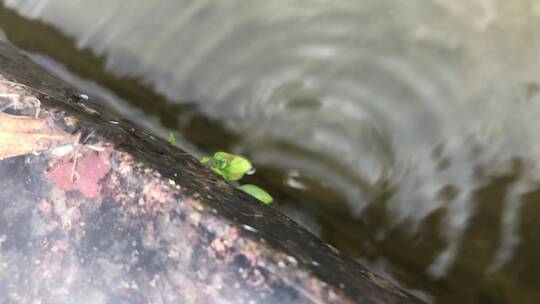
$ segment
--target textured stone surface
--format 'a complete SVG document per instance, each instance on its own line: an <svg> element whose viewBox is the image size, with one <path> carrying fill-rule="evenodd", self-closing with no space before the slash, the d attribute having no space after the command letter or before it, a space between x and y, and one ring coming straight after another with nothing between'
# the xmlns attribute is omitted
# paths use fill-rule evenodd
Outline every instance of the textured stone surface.
<svg viewBox="0 0 540 304"><path fill-rule="evenodd" d="M161 140L155 138L129 123L98 109L66 84L52 76L8 45L0 44L0 105L10 104L16 99L19 103L6 109L9 114L31 117L39 110L38 119L50 126L61 130L77 141L47 142L51 149L38 154L18 152L19 156L4 158L0 164L0 303L339 303L420 303L416 299L378 277L317 238L288 218L228 184L199 163L197 159Z"/></svg>

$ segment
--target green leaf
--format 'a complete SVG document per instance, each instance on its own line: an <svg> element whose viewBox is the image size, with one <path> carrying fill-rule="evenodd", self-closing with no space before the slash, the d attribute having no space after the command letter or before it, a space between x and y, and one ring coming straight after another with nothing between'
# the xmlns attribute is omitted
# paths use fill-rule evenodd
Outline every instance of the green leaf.
<svg viewBox="0 0 540 304"><path fill-rule="evenodd" d="M200 158L200 163L207 164L210 166L211 170L220 175L227 181L236 181L242 178L244 174L245 174L253 170L253 166L250 161L243 157L220 151L215 153L212 157L205 156ZM255 185L250 184L241 185L241 186L238 188L256 198L265 204L269 204L273 202L273 199L267 192Z"/></svg>
<svg viewBox="0 0 540 304"><path fill-rule="evenodd" d="M222 175L225 180L230 181L235 181L240 179L249 171L253 168L252 164L246 158L228 153L220 151L215 153L212 162L212 167L218 174Z"/></svg>
<svg viewBox="0 0 540 304"><path fill-rule="evenodd" d="M226 152L220 151L216 152L213 157L215 158L213 159L222 159L230 161L231 160L234 158L234 155Z"/></svg>
<svg viewBox="0 0 540 304"><path fill-rule="evenodd" d="M273 198L264 190L255 185L249 184L244 184L246 185L242 185L238 188L256 198L262 202L267 205L272 203L273 202Z"/></svg>
<svg viewBox="0 0 540 304"><path fill-rule="evenodd" d="M228 166L229 165L229 161L227 159L219 157L214 157L212 162L212 166L217 169L221 171L221 170L225 170Z"/></svg>
<svg viewBox="0 0 540 304"><path fill-rule="evenodd" d="M246 172L250 171L252 169L252 165L248 160L244 158L239 156L235 156L235 157L224 170L225 178L229 180L238 180L242 178Z"/></svg>
<svg viewBox="0 0 540 304"><path fill-rule="evenodd" d="M168 140L171 145L175 146L177 145L177 141L173 132L170 132L169 135Z"/></svg>

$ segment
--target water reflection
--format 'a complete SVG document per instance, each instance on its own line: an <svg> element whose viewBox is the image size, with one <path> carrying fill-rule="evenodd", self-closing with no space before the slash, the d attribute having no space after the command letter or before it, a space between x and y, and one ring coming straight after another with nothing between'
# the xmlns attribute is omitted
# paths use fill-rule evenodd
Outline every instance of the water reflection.
<svg viewBox="0 0 540 304"><path fill-rule="evenodd" d="M246 154L267 170L258 170L270 183L319 206L322 236L371 262L382 256L389 260L391 271L404 285L429 291L441 302L507 299L525 304L540 284L533 276L521 277L522 269L536 265L535 259L524 251L539 251L527 233L536 226L527 216L538 217L532 198L538 186L537 156L539 151L540 111L538 94L540 34L540 5L533 1L478 0L465 2L446 0L418 1L351 1L284 0L261 2L232 1L175 1L155 3L143 1L52 1L3 1L27 17L45 21L75 40L77 46L105 59L105 69L116 76L134 77L172 102L194 101L208 119L218 121L239 137L233 141L233 152ZM142 120L158 129L159 121ZM181 127L182 118L167 127ZM153 107L131 99L144 109ZM220 140L218 135L205 141ZM203 122L199 129L210 128Z"/></svg>

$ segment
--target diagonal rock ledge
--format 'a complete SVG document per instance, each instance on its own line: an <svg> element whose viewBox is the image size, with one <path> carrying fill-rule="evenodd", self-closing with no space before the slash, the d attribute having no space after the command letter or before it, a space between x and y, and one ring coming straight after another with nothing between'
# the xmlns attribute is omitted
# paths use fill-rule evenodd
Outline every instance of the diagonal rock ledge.
<svg viewBox="0 0 540 304"><path fill-rule="evenodd" d="M7 140L0 152L0 244L0 303L368 303L422 303L418 299L395 287L320 240L288 218L228 184L186 153L95 106L69 85L54 77L8 44L0 42L0 107L6 106L4 113L24 117L33 117L32 123L49 127L32 146L28 133L9 133L0 115L0 134L7 134ZM29 120L20 120L23 127Z"/></svg>

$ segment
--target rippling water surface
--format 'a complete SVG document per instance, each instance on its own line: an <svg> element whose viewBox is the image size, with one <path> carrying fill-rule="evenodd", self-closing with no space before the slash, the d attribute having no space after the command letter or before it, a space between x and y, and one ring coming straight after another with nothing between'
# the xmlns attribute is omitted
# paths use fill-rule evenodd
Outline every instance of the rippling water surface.
<svg viewBox="0 0 540 304"><path fill-rule="evenodd" d="M227 149L247 155L257 163L260 181L275 192L284 211L299 219L314 232L366 264L427 299L439 303L534 303L540 295L540 243L535 236L540 226L540 189L537 163L540 153L540 3L533 0L330 1L306 0L242 1L102 1L25 1L5 0L0 15L0 25L8 40L33 54L33 58L63 77L94 94L127 117L163 136L168 128L178 130L191 150Z"/></svg>

